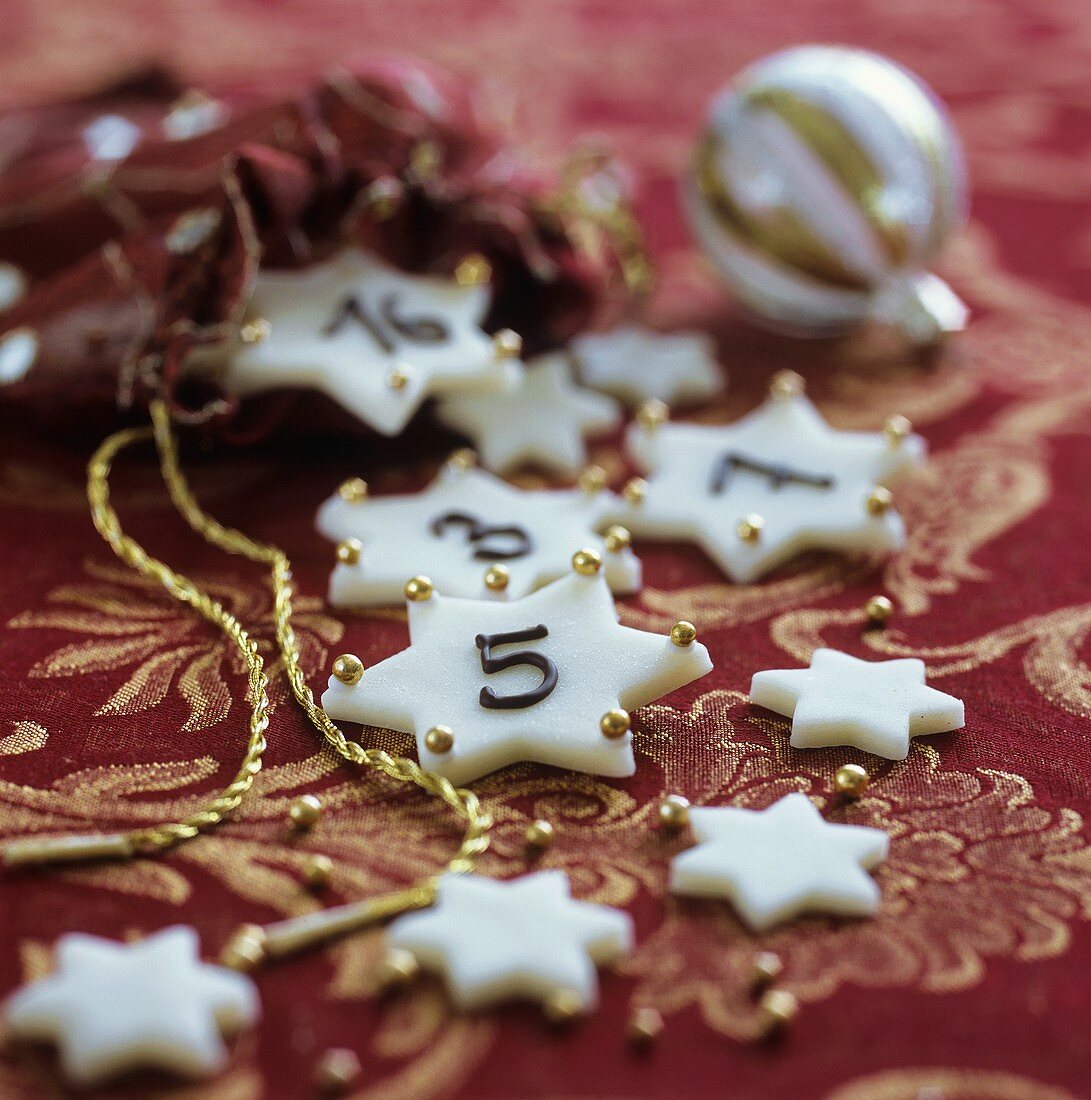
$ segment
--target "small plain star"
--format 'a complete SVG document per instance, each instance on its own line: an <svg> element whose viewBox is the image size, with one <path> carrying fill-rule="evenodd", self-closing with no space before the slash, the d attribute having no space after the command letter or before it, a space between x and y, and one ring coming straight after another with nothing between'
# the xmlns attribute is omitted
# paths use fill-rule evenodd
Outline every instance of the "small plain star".
<svg viewBox="0 0 1091 1100"><path fill-rule="evenodd" d="M515 383L516 372L511 362L498 354L493 341L479 328L492 295L488 284L461 285L455 280L404 274L366 252L350 248L328 260L294 272L259 272L249 307L250 313L261 320L261 339L242 340L231 350L223 384L240 396L281 387L303 387L323 391L366 423L388 436L400 432L426 397L500 390Z"/></svg>
<svg viewBox="0 0 1091 1100"><path fill-rule="evenodd" d="M749 691L752 702L792 718L791 744L798 748L851 745L895 761L907 758L911 737L940 733L962 728L965 719L963 701L926 685L926 670L923 660L909 659L869 662L829 648L814 651L809 669L762 670L754 675Z"/></svg>
<svg viewBox="0 0 1091 1100"><path fill-rule="evenodd" d="M919 436L909 434L893 443L881 432L842 432L830 428L806 397L797 393L771 399L738 422L724 427L691 424L633 425L627 441L635 458L649 473L641 500L620 511L615 518L637 535L697 542L734 581L748 582L807 548L867 552L888 552L904 544L904 524L890 506L889 492L879 486L923 460L925 446Z"/></svg>
<svg viewBox="0 0 1091 1100"><path fill-rule="evenodd" d="M579 337L571 345L580 379L587 386L610 394L634 406L655 399L674 405L713 398L724 391L724 375L717 362L714 340L705 333L688 331L661 333L642 325L628 324L604 333L594 333Z"/></svg>
<svg viewBox="0 0 1091 1100"><path fill-rule="evenodd" d="M445 874L439 879L436 902L432 909L399 917L388 929L388 942L393 949L408 951L426 968L442 974L452 1002L461 1010L477 1009L514 998L532 999L545 1005L558 996L570 997L580 1012L592 1009L598 1001L597 964L608 964L631 950L633 939L631 918L621 910L571 899L567 874L551 869L504 882L470 874Z"/></svg>
<svg viewBox="0 0 1091 1100"><path fill-rule="evenodd" d="M517 489L484 470L449 463L432 484L420 493L348 499L338 492L321 506L317 520L318 531L336 542L356 538L363 548L355 562L335 564L330 580L329 599L335 607L401 604L406 576L424 573L443 594L464 597L489 596L487 577L490 567L500 562L506 567L506 583L494 593L504 600L518 598L568 572L574 547L591 546L601 553L607 582L615 593L628 594L640 589L641 565L629 546L617 543L611 551L597 533L608 513L618 507L618 499L607 491L558 490L529 491Z"/></svg>
<svg viewBox="0 0 1091 1100"><path fill-rule="evenodd" d="M627 776L636 771L631 732L615 737L604 735L600 722L609 711L639 707L708 673L712 666L706 648L697 642L679 647L669 637L620 626L613 599L593 552L574 554L575 571L523 598L506 602L445 597L416 581L408 608L410 647L367 669L356 683L349 685L332 676L321 703L332 717L416 734L422 766L460 784L514 762L528 760L602 775ZM439 752L429 743L429 731L442 727L451 733Z"/></svg>
<svg viewBox="0 0 1091 1100"><path fill-rule="evenodd" d="M690 822L697 845L674 858L670 872L670 889L675 895L724 898L730 901L751 930L760 932L804 913L821 912L847 916L870 916L876 911L880 897L879 887L867 872L886 859L889 843L886 833L875 828L826 822L805 795L793 792L761 811L732 807L690 808Z"/></svg>
<svg viewBox="0 0 1091 1100"><path fill-rule="evenodd" d="M189 926L173 926L134 944L123 944L79 933L64 935L56 945L56 971L16 992L5 1005L5 1019L12 1033L26 1039L55 1041L65 1076L74 1084L89 1085L136 1067L152 1067L191 1077L211 1076L223 1068L228 1057L220 1034L254 1025L261 1014L255 985L243 974L199 961L197 933Z"/></svg>
<svg viewBox="0 0 1091 1100"><path fill-rule="evenodd" d="M528 363L518 384L507 392L459 397L441 402L437 412L441 422L471 438L485 466L502 474L528 464L562 475L572 476L588 461L584 436L610 431L621 422L620 407L609 397L577 386L572 380L569 366L563 355L547 355Z"/></svg>

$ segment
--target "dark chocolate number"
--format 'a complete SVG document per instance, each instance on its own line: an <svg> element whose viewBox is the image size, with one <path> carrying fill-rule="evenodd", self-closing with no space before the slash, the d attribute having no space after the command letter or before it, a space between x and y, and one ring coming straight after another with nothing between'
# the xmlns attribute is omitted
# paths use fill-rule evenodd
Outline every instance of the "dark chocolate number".
<svg viewBox="0 0 1091 1100"><path fill-rule="evenodd" d="M737 452L728 452L722 456L713 468L710 489L711 495L719 495L729 486L738 472L748 472L767 478L773 490L778 490L787 484L799 484L826 491L834 486L834 479L829 476L812 474L782 464L764 463Z"/></svg>
<svg viewBox="0 0 1091 1100"><path fill-rule="evenodd" d="M478 700L481 706L490 709L522 709L539 703L551 694L558 682L557 667L551 659L540 653L529 650L521 650L499 657L493 655L493 647L520 642L539 640L548 636L548 631L545 625L540 624L535 627L513 632L477 635L474 642L481 651L481 663L484 672L489 674L520 665L529 665L539 670L543 677L541 683L532 690L509 696L498 696L490 686L482 687Z"/></svg>
<svg viewBox="0 0 1091 1100"><path fill-rule="evenodd" d="M381 298L378 317L372 313L359 295L351 295L345 298L323 330L325 336L335 336L346 324L355 323L365 330L384 353L395 354L398 338L410 343L423 344L441 343L449 339L449 329L440 319L422 316L408 317L398 313L397 294L391 293Z"/></svg>
<svg viewBox="0 0 1091 1100"><path fill-rule="evenodd" d="M526 556L533 551L533 542L527 530L515 525L493 526L485 524L471 514L451 511L437 517L430 524L431 534L441 538L450 526L460 526L465 528L467 542L475 546L473 559L485 561L501 561L512 560Z"/></svg>

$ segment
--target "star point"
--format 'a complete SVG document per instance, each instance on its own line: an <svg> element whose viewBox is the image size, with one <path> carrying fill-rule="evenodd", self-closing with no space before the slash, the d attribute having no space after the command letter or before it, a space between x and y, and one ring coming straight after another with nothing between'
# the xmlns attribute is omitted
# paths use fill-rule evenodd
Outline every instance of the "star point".
<svg viewBox="0 0 1091 1100"><path fill-rule="evenodd" d="M963 701L926 685L925 663L913 657L872 663L832 649L817 649L807 669L764 670L753 675L750 691L751 702L792 718L791 745L798 748L850 745L892 760L901 760L907 757L911 738L960 729L966 722Z"/></svg>
<svg viewBox="0 0 1091 1100"><path fill-rule="evenodd" d="M708 673L712 666L704 645L676 646L669 637L622 626L603 574L584 576L573 572L518 600L505 601L461 599L438 594L408 606L410 647L369 668L356 684L348 685L332 677L321 702L332 717L415 734L422 766L463 784L511 763L526 760L607 776L628 776L636 770L631 731L617 738L603 734L601 716L618 708L631 711ZM451 729L454 740L441 752L433 752L426 733L439 725Z"/></svg>
<svg viewBox="0 0 1091 1100"><path fill-rule="evenodd" d="M890 844L886 833L877 828L826 822L806 796L798 792L787 795L762 811L733 807L691 808L690 821L697 844L673 859L670 874L670 891L676 895L726 898L752 930L760 932L805 913L818 912L861 917L875 914L881 894L869 872L885 859Z"/></svg>

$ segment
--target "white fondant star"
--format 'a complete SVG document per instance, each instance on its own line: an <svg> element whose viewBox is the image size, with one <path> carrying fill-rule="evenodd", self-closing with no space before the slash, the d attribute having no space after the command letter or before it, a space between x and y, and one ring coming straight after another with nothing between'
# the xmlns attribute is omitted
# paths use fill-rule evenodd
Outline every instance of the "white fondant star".
<svg viewBox="0 0 1091 1100"><path fill-rule="evenodd" d="M923 460L926 444L914 434L892 443L880 432L842 432L830 428L807 398L801 395L788 398L771 398L753 413L726 427L671 423L649 428L634 423L628 437L629 450L650 474L643 499L625 508L615 517L636 534L697 542L735 582L748 582L807 548L883 553L904 545L904 523L885 503L873 512L868 503L872 491ZM758 517L758 531L742 531L750 517Z"/></svg>
<svg viewBox="0 0 1091 1100"><path fill-rule="evenodd" d="M717 361L714 341L708 334L694 331L660 332L641 325L619 325L609 332L588 334L577 338L571 346L580 379L587 386L610 394L632 405L639 405L651 399L657 399L672 405L712 398L724 391L724 377Z"/></svg>
<svg viewBox="0 0 1091 1100"><path fill-rule="evenodd" d="M388 435L398 434L427 396L497 390L515 383L513 362L499 358L492 340L479 328L490 299L488 285L461 286L453 280L404 274L364 251L349 249L328 260L298 271L258 273L249 312L268 323L267 335L250 343L240 341L233 350L223 383L240 396L279 387L306 387L325 392L366 423Z"/></svg>
<svg viewBox="0 0 1091 1100"><path fill-rule="evenodd" d="M318 511L318 531L336 541L354 538L363 545L356 563L337 563L330 577L329 598L334 607L370 606L402 602L405 583L412 575L426 574L441 592L450 596L515 599L569 572L573 552L590 545L601 553L607 582L615 593L631 593L640 589L641 565L629 547L609 552L597 532L605 515L620 504L609 492L590 493L579 489L530 491L517 489L491 474L475 468L464 469L448 464L434 482L423 492L350 501L335 493ZM483 582L487 569L498 562L510 571L507 588L492 593Z"/></svg>
<svg viewBox="0 0 1091 1100"><path fill-rule="evenodd" d="M153 1067L192 1077L211 1075L222 1069L228 1057L220 1034L253 1025L261 1015L255 984L243 974L199 961L197 933L189 926L173 926L131 945L78 933L65 934L56 944L56 971L14 993L4 1008L10 1031L23 1038L56 1042L64 1075L75 1084L88 1085L136 1067Z"/></svg>
<svg viewBox="0 0 1091 1100"><path fill-rule="evenodd" d="M463 599L439 595L407 605L411 646L365 671L358 683L349 686L332 676L321 703L332 717L416 734L421 765L460 784L514 762L528 760L609 776L628 776L636 770L630 731L613 738L604 735L599 724L608 710L639 707L706 674L712 667L706 648L696 642L680 648L667 637L622 626L604 577L572 573L521 599L508 602ZM439 725L453 731L453 746L437 753L428 746L428 732Z"/></svg>
<svg viewBox="0 0 1091 1100"><path fill-rule="evenodd" d="M459 397L443 401L438 408L438 417L450 427L470 437L485 467L504 473L528 463L562 475L574 475L588 460L583 436L609 431L621 422L620 408L612 399L574 384L565 356L554 354L539 357L527 365L517 385L506 392Z"/></svg>
<svg viewBox="0 0 1091 1100"><path fill-rule="evenodd" d="M556 993L576 993L585 1009L594 1008L598 995L596 964L607 964L631 950L633 940L632 919L621 910L571 899L567 874L550 869L505 882L474 875L445 873L439 880L437 901L431 909L402 916L392 923L387 933L390 946L410 951L425 968L441 972L454 1005L463 1010L478 1009L510 998L525 998L543 1002Z"/></svg>
<svg viewBox="0 0 1091 1100"><path fill-rule="evenodd" d="M804 794L793 792L761 811L732 807L697 807L689 811L692 830L699 844L674 858L670 872L670 891L677 895L726 898L732 903L742 918L753 931L762 931L806 912L823 912L849 916L871 916L879 906L880 890L867 871L884 861L890 841L881 829L827 822Z"/></svg>
<svg viewBox="0 0 1091 1100"><path fill-rule="evenodd" d="M964 726L964 702L926 685L925 663L917 658L870 662L830 649L815 650L809 669L762 670L753 676L750 692L752 702L792 718L791 744L798 748L851 745L894 761L907 758L911 737L950 731Z"/></svg>

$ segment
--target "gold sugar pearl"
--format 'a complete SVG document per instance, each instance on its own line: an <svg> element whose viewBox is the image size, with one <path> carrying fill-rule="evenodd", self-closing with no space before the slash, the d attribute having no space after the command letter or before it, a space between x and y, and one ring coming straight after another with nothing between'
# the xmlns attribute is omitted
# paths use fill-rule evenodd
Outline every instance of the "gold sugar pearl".
<svg viewBox="0 0 1091 1100"><path fill-rule="evenodd" d="M246 972L253 970L264 961L266 935L264 929L258 924L244 924L237 929L221 952L219 961L222 965L235 970Z"/></svg>
<svg viewBox="0 0 1091 1100"><path fill-rule="evenodd" d="M877 626L884 626L889 620L893 612L893 603L889 598L883 595L875 595L868 599L865 605L865 611L869 624Z"/></svg>
<svg viewBox="0 0 1091 1100"><path fill-rule="evenodd" d="M866 769L857 764L847 764L838 768L834 777L834 783L835 789L839 795L850 800L858 799L863 795L870 783L870 776Z"/></svg>
<svg viewBox="0 0 1091 1100"><path fill-rule="evenodd" d="M415 955L406 949L397 948L388 950L379 968L379 985L385 990L405 989L420 975L420 965Z"/></svg>
<svg viewBox="0 0 1091 1100"><path fill-rule="evenodd" d="M303 876L308 887L313 890L321 889L329 883L333 870L333 861L327 856L323 854L316 854L309 857L303 868Z"/></svg>
<svg viewBox="0 0 1091 1100"><path fill-rule="evenodd" d="M766 1026L767 1032L774 1032L786 1026L798 1015L799 1005L797 998L788 991L772 989L763 994L759 1002L759 1007Z"/></svg>
<svg viewBox="0 0 1091 1100"><path fill-rule="evenodd" d="M693 623L685 620L680 620L673 625L670 631L670 640L672 644L680 648L685 648L693 644L697 637L697 630Z"/></svg>
<svg viewBox="0 0 1091 1100"><path fill-rule="evenodd" d="M578 478L578 487L584 492L590 495L598 494L605 488L607 481L606 471L599 465L589 465L582 470Z"/></svg>
<svg viewBox="0 0 1091 1100"><path fill-rule="evenodd" d="M878 486L871 491L866 500L866 506L868 513L874 516L881 516L890 510L894 501L890 490L882 486Z"/></svg>
<svg viewBox="0 0 1091 1100"><path fill-rule="evenodd" d="M745 542L757 542L760 538L764 525L764 517L754 513L748 515L739 521L736 529L739 539Z"/></svg>
<svg viewBox="0 0 1091 1100"><path fill-rule="evenodd" d="M770 382L769 393L776 400L786 400L802 395L805 391L805 382L801 375L791 370L783 370L776 373Z"/></svg>
<svg viewBox="0 0 1091 1100"><path fill-rule="evenodd" d="M451 468L460 472L464 472L476 466L477 462L477 457L476 452L469 448L461 448L452 453L447 460L448 464Z"/></svg>
<svg viewBox="0 0 1091 1100"><path fill-rule="evenodd" d="M555 838L555 829L551 823L543 819L537 819L528 826L525 832L525 839L527 846L538 851L544 851L551 847Z"/></svg>
<svg viewBox="0 0 1091 1100"><path fill-rule="evenodd" d="M425 744L429 751L436 754L443 754L448 752L454 747L454 732L448 727L441 724L430 729L425 736Z"/></svg>
<svg viewBox="0 0 1091 1100"><path fill-rule="evenodd" d="M332 667L332 674L339 681L349 686L353 686L360 682L365 670L363 662L354 654L346 653L338 656L334 661Z"/></svg>
<svg viewBox="0 0 1091 1100"><path fill-rule="evenodd" d="M631 1043L640 1046L650 1044L656 1040L664 1028L663 1017L659 1011L650 1007L640 1007L630 1017L627 1028L627 1035Z"/></svg>
<svg viewBox="0 0 1091 1100"><path fill-rule="evenodd" d="M543 1004L543 1011L548 1021L555 1025L562 1025L570 1023L582 1016L585 1010L583 1000L575 990L560 990L549 996Z"/></svg>
<svg viewBox="0 0 1091 1100"><path fill-rule="evenodd" d="M504 564L497 564L490 567L486 572L484 578L485 587L492 591L504 591L508 586L510 582L510 571Z"/></svg>
<svg viewBox="0 0 1091 1100"><path fill-rule="evenodd" d="M395 179L391 177L380 177L367 186L364 193L364 199L370 213L379 221L384 221L393 217L400 207L403 199L403 190L401 184Z"/></svg>
<svg viewBox="0 0 1091 1100"><path fill-rule="evenodd" d="M396 391L404 390L408 384L409 380L409 375L405 369L400 367L395 367L386 375L386 383L389 388Z"/></svg>
<svg viewBox="0 0 1091 1100"><path fill-rule="evenodd" d="M636 417L637 423L646 431L654 431L669 419L669 407L659 399L652 399L643 403L637 412Z"/></svg>
<svg viewBox="0 0 1091 1100"><path fill-rule="evenodd" d="M783 970L783 963L779 955L771 951L760 951L754 960L752 981L754 986L759 989L767 987L779 977Z"/></svg>
<svg viewBox="0 0 1091 1100"><path fill-rule="evenodd" d="M456 282L461 286L476 286L486 283L491 279L492 273L491 263L480 253L473 253L463 258L456 267L454 274Z"/></svg>
<svg viewBox="0 0 1091 1100"><path fill-rule="evenodd" d="M421 575L412 578L406 583L404 591L405 597L409 600L415 602L427 601L434 593L434 587L430 578Z"/></svg>
<svg viewBox="0 0 1091 1100"><path fill-rule="evenodd" d="M630 548L632 544L632 535L628 529L619 525L613 525L607 529L604 535L604 544L607 551L611 553L619 553Z"/></svg>
<svg viewBox="0 0 1091 1100"><path fill-rule="evenodd" d="M635 477L627 482L621 491L624 498L629 504L634 506L642 504L646 497L647 487L647 483L643 478Z"/></svg>
<svg viewBox="0 0 1091 1100"><path fill-rule="evenodd" d="M314 1074L314 1082L317 1089L326 1094L338 1094L350 1090L360 1078L362 1071L360 1060L354 1052L346 1048L335 1048L325 1052L316 1064Z"/></svg>
<svg viewBox="0 0 1091 1100"><path fill-rule="evenodd" d="M293 826L303 830L310 829L318 822L321 815L322 806L320 801L317 797L307 794L296 798L292 803L289 810L289 818Z"/></svg>
<svg viewBox="0 0 1091 1100"><path fill-rule="evenodd" d="M521 355L523 345L522 336L510 329L500 329L493 337L494 353L497 359L515 359Z"/></svg>
<svg viewBox="0 0 1091 1100"><path fill-rule="evenodd" d="M271 330L271 325L269 321L263 318L255 318L243 323L240 329L240 337L243 343L251 345L260 343L269 337Z"/></svg>
<svg viewBox="0 0 1091 1100"><path fill-rule="evenodd" d="M631 724L630 716L626 710L619 708L608 710L600 719L600 728L603 735L611 740L620 739L629 731Z"/></svg>
<svg viewBox="0 0 1091 1100"><path fill-rule="evenodd" d="M356 538L348 538L339 543L335 552L337 562L346 565L355 565L359 563L362 553L362 544Z"/></svg>
<svg viewBox="0 0 1091 1100"><path fill-rule="evenodd" d="M682 795L670 794L661 799L658 808L658 819L661 827L670 830L678 830L688 825L690 802Z"/></svg>
<svg viewBox="0 0 1091 1100"><path fill-rule="evenodd" d="M577 574L584 576L593 576L599 573L602 565L602 558L598 551L588 548L577 551L572 558L572 567Z"/></svg>
<svg viewBox="0 0 1091 1100"><path fill-rule="evenodd" d="M359 504L368 497L368 486L366 481L358 477L346 480L339 486L338 493L341 499L351 504Z"/></svg>
<svg viewBox="0 0 1091 1100"><path fill-rule="evenodd" d="M883 432L888 444L894 447L899 446L912 431L912 424L908 418L900 414L892 416L885 421L883 428Z"/></svg>

